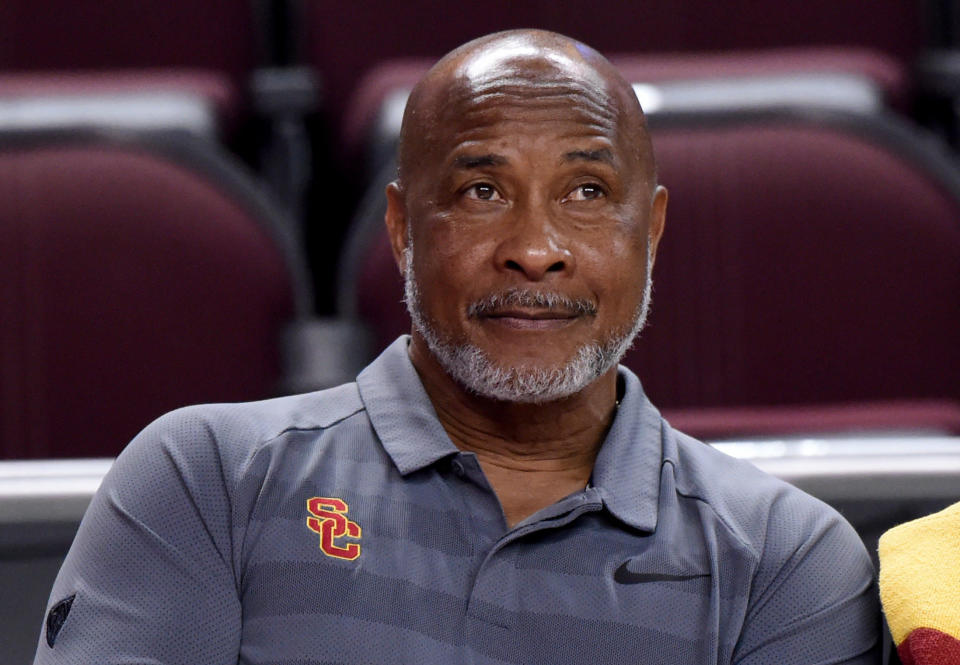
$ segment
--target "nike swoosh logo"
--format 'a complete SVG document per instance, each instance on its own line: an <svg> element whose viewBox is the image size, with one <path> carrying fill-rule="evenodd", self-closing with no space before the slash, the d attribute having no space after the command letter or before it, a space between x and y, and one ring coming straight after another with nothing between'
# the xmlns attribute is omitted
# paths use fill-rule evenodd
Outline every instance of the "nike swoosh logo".
<svg viewBox="0 0 960 665"><path fill-rule="evenodd" d="M709 573L705 573L682 575L677 575L657 573L639 573L628 570L628 562L624 562L617 569L614 574L614 580L619 583L624 584L633 584L653 582L682 581L706 577L710 577Z"/></svg>

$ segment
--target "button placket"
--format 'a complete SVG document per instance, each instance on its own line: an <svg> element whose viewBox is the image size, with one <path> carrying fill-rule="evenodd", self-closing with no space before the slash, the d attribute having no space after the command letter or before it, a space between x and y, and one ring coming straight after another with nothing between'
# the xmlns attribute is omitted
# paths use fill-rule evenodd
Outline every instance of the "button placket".
<svg viewBox="0 0 960 665"><path fill-rule="evenodd" d="M556 513L548 512L535 522L516 527L498 540L484 558L475 578L468 602L467 613L472 618L505 628L511 627L513 617L518 609L517 596L519 590L517 560L519 553L509 545L529 534L539 531L567 526L584 513L600 511L603 505L596 490L589 490L565 500L554 506Z"/></svg>

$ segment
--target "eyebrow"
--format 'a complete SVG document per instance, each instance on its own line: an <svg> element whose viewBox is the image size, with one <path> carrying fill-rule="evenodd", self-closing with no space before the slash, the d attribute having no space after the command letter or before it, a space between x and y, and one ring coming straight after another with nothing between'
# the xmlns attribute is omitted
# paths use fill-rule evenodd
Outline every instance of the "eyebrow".
<svg viewBox="0 0 960 665"><path fill-rule="evenodd" d="M463 155L459 156L454 159L454 166L463 169L473 169L485 167L506 165L507 161L505 157L495 154L487 154L483 155Z"/></svg>
<svg viewBox="0 0 960 665"><path fill-rule="evenodd" d="M608 149L604 148L596 150L577 150L568 152L564 154L563 159L564 162L582 160L596 162L603 162L613 166L614 162L613 153Z"/></svg>

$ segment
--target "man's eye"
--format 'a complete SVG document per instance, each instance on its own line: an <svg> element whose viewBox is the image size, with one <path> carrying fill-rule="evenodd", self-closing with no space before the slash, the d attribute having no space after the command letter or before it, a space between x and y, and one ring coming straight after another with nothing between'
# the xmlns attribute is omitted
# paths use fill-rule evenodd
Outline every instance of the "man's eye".
<svg viewBox="0 0 960 665"><path fill-rule="evenodd" d="M500 199L500 196L496 189L492 185L485 183L478 183L469 187L466 191L467 197L486 201L491 201Z"/></svg>
<svg viewBox="0 0 960 665"><path fill-rule="evenodd" d="M574 201L584 201L602 198L605 194L603 188L595 184L585 184L577 187L566 197L567 200Z"/></svg>

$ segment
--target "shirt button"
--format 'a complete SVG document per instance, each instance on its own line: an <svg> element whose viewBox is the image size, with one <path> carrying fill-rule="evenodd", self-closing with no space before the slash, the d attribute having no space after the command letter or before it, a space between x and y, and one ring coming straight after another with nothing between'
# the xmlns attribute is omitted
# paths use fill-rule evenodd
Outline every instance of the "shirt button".
<svg viewBox="0 0 960 665"><path fill-rule="evenodd" d="M462 477L466 474L465 469L461 461L457 460L454 460L451 465L453 471L458 477Z"/></svg>

